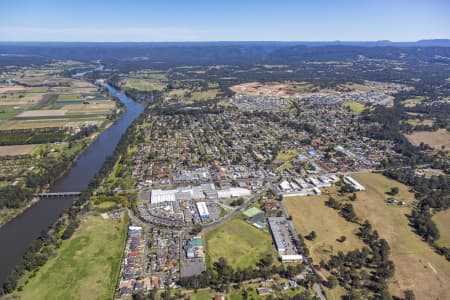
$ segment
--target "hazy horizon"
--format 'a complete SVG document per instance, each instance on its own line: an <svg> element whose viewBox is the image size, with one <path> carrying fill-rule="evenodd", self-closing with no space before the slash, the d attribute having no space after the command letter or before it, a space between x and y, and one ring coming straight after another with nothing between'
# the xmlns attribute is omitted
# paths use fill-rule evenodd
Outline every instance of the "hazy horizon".
<svg viewBox="0 0 450 300"><path fill-rule="evenodd" d="M358 1L354 0L340 1L317 1L311 2L285 1L281 3L269 1L229 1L222 3L207 1L188 2L175 0L170 3L159 1L134 1L125 5L122 1L78 1L70 2L46 0L42 1L19 0L0 3L0 40L15 42L31 42L35 41L56 42L205 42L224 41L249 42L260 41L299 42L347 41L355 42L388 40L398 42L408 42L426 39L450 39L450 19L447 15L450 10L450 2L441 0L426 1Z"/></svg>

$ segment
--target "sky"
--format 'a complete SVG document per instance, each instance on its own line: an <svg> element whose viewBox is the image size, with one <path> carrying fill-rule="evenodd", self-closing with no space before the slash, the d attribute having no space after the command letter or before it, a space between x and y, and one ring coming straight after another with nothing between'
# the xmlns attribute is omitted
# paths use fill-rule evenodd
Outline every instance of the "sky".
<svg viewBox="0 0 450 300"><path fill-rule="evenodd" d="M108 41L112 42L127 41L333 41L371 41L380 40L403 41L414 41L422 39L450 38L450 0L295 0L291 1L241 0L168 0L164 1L154 0L68 0L0 0L0 41Z"/></svg>

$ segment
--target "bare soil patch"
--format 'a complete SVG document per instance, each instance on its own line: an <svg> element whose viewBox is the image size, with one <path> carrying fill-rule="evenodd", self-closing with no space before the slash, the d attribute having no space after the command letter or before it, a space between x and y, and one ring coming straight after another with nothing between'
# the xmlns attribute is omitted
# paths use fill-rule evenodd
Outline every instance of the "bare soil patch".
<svg viewBox="0 0 450 300"><path fill-rule="evenodd" d="M291 83L267 82L266 83L256 82L250 82L237 85L230 87L231 90L239 94L243 94L251 96L261 96L280 97L284 97L288 98L293 97L297 97L311 91L313 85L305 82Z"/></svg>
<svg viewBox="0 0 450 300"><path fill-rule="evenodd" d="M26 145L18 145L4 146L0 146L0 156L10 156L23 155L31 153L36 147L38 145L32 144L28 144Z"/></svg>

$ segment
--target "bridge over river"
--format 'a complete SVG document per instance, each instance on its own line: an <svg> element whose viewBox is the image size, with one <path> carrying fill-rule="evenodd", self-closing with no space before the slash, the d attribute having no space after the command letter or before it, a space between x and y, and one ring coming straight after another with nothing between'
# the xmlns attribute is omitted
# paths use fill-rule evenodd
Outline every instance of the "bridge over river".
<svg viewBox="0 0 450 300"><path fill-rule="evenodd" d="M49 193L37 193L33 195L34 197L43 198L60 198L73 197L77 197L81 195L81 192L53 192Z"/></svg>

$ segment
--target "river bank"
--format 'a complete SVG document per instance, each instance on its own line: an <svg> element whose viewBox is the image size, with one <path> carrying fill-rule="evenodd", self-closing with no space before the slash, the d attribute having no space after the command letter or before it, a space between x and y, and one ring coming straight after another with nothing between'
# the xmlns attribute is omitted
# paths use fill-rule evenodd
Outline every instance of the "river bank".
<svg viewBox="0 0 450 300"><path fill-rule="evenodd" d="M122 136L137 117L143 112L145 107L110 86L106 84L104 86L112 96L117 97L124 105L126 109L119 119L112 125L106 129L82 152L77 160L71 167L69 171L54 183L50 190L52 192L62 192L83 191L88 187L91 181L101 168L108 156L112 155ZM39 237L42 231L47 231L50 226L59 218L65 209L69 208L72 204L72 200L68 199L43 199L25 211L0 229L0 243L2 246L2 255L0 258L0 282L5 282L6 278L14 268L22 259L23 255L32 241Z"/></svg>

